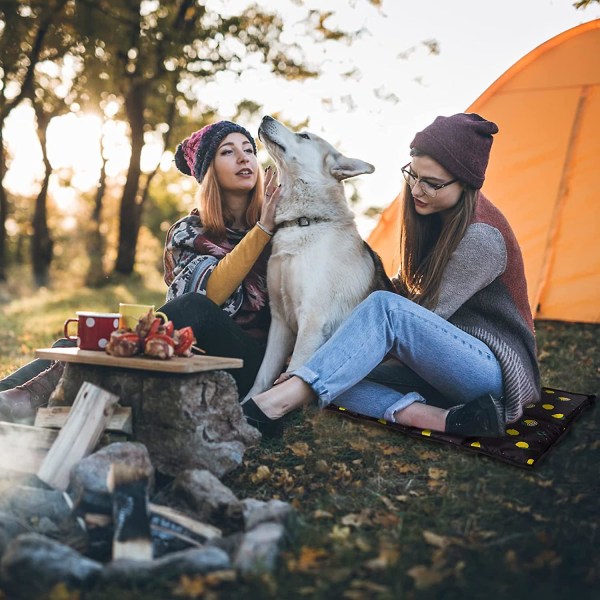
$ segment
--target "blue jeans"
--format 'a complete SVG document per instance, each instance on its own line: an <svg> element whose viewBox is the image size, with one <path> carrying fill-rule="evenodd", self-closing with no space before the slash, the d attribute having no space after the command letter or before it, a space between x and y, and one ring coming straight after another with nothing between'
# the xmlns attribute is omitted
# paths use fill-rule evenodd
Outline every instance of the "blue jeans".
<svg viewBox="0 0 600 600"><path fill-rule="evenodd" d="M329 340L301 367L293 373L310 385L318 396L319 405L323 408L333 401L338 405L361 414L393 421L394 413L405 408L414 402L421 402L443 407L447 407L465 403L487 393L499 399L503 393L503 383L500 365L487 345L430 311L394 293L379 291L373 293L357 307Z"/></svg>

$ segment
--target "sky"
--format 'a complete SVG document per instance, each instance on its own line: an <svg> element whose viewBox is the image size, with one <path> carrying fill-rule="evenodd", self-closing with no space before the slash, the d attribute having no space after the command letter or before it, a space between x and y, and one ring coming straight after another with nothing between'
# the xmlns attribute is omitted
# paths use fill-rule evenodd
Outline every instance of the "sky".
<svg viewBox="0 0 600 600"><path fill-rule="evenodd" d="M438 116L462 112L516 61L542 43L569 28L600 17L600 4L595 4L584 10L576 10L570 0L382 0L378 8L363 0L306 0L302 3L292 0L258 0L260 4L283 15L285 25L282 40L301 43L307 62L321 67L323 75L317 80L289 83L272 77L261 64L250 65L239 77L225 72L213 83L201 87L198 92L203 101L217 105L221 118L229 118L234 114L236 103L243 98L252 98L263 104L262 114L278 114L290 122L297 123L309 119L308 130L320 135L345 154L371 162L377 170L356 179L362 202L354 209L357 214L369 206L385 206L393 200L401 186L400 167L409 160L408 151L413 135ZM97 150L98 121L92 118L59 127L51 136L51 162L58 167L77 161L80 185L84 187L94 180L97 164L93 157ZM301 20L306 7L335 11L326 26L355 32L353 43L321 46L303 41ZM32 117L25 110L11 116L6 137L31 171L33 132L27 133L27 122ZM128 154L122 131L115 130L113 152L115 168ZM247 0L208 0L207 5L233 12L248 4ZM24 180L21 171L16 167L7 183L17 188ZM365 237L375 222L358 216L357 221ZM251 123L243 123L256 135L260 118L259 114ZM426 42L436 40L440 54L431 54ZM156 154L148 148L148 160L156 160ZM62 191L63 200L68 204L69 191ZM341 73L354 73L345 79Z"/></svg>

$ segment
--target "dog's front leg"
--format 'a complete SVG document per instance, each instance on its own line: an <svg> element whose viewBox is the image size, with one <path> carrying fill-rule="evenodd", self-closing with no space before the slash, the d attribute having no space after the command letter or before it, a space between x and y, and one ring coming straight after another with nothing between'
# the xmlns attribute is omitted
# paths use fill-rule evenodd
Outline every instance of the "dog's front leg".
<svg viewBox="0 0 600 600"><path fill-rule="evenodd" d="M271 388L276 378L282 373L287 359L293 347L295 339L295 335L287 323L280 317L274 315L269 330L266 351L253 386L244 399L250 398L266 390Z"/></svg>
<svg viewBox="0 0 600 600"><path fill-rule="evenodd" d="M311 321L305 323L299 327L299 332L290 362L287 371L292 371L298 368L307 362L311 357L327 340L333 332L332 327L316 319L311 319Z"/></svg>

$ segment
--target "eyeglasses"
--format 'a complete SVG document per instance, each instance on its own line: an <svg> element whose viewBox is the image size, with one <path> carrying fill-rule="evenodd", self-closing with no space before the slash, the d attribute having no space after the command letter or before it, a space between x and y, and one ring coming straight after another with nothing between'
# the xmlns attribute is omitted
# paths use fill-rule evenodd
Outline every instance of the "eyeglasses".
<svg viewBox="0 0 600 600"><path fill-rule="evenodd" d="M410 162L401 169L402 173L406 182L412 191L415 185L419 183L424 194L430 197L434 197L437 195L437 191L459 181L456 178L441 184L435 184L416 176L410 169Z"/></svg>

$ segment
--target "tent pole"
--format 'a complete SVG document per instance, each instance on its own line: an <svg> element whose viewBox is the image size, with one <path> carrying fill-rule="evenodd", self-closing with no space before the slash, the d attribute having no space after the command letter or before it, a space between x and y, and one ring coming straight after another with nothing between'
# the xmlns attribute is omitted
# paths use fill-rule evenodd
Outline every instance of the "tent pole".
<svg viewBox="0 0 600 600"><path fill-rule="evenodd" d="M590 85L582 86L574 117L566 152L557 195L555 200L545 245L543 263L535 290L533 306L535 319L541 310L542 298L546 289L555 254L555 243L560 225L560 217L565 203L568 190L568 185L575 146L579 138L585 107L589 95Z"/></svg>

